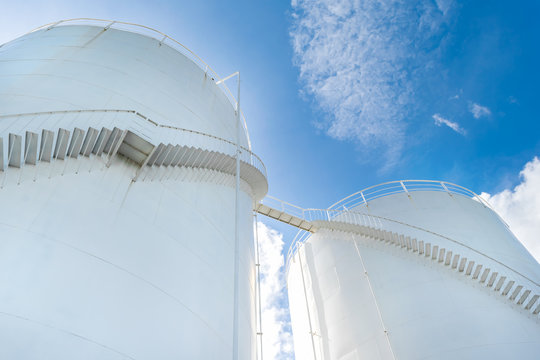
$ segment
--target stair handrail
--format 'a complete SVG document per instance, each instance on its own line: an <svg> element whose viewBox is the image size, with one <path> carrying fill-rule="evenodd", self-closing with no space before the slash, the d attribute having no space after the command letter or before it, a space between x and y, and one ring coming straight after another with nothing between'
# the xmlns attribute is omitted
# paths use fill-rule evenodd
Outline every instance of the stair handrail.
<svg viewBox="0 0 540 360"><path fill-rule="evenodd" d="M109 114L126 114L134 116L137 121L147 126L154 128L168 129L191 136L200 137L226 145L231 156L236 153L236 143L232 141L217 136L194 130L162 124L157 122L135 110L125 109L79 109L75 110L59 110L36 112L8 114L0 115L0 119L19 118L29 117L33 118L28 123L35 121L41 121L43 123L49 120L51 116L55 115L64 116L71 114L75 115L69 124L76 126L76 121L80 115L85 113L94 114L98 113ZM240 146L241 152L240 151L241 160L256 168L267 179L267 173L266 168L260 157L244 146ZM11 125L5 127L1 132L8 132ZM116 122L122 121L116 117L111 121ZM64 117L57 121L67 121ZM138 134L146 138L146 134ZM112 127L116 124L107 124Z"/></svg>
<svg viewBox="0 0 540 360"><path fill-rule="evenodd" d="M316 225L316 221L340 222L369 227L374 229L383 230L387 229L386 222L388 222L426 233L449 242L453 243L492 261L518 275L539 288L540 284L526 275L496 259L470 246L459 241L435 232L413 225L396 220L380 216L348 210L324 209L303 209L306 216L304 220L312 222ZM290 261L298 249L309 237L311 233L300 230L291 244L288 251L286 261L286 271L288 271Z"/></svg>

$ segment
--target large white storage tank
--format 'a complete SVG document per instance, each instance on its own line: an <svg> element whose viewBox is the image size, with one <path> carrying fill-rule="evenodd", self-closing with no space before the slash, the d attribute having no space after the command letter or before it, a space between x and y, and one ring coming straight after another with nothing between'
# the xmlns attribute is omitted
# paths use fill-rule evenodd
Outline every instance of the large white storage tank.
<svg viewBox="0 0 540 360"><path fill-rule="evenodd" d="M305 211L307 220L311 220L317 232L297 239L288 261L288 288L296 355L297 359L338 360L369 359L530 359L540 357L540 302L539 298L540 266L524 248L494 211L471 191L450 183L425 181L402 181L379 185L351 195L324 211Z"/></svg>
<svg viewBox="0 0 540 360"><path fill-rule="evenodd" d="M234 100L217 83L216 75L199 58L167 36L147 28L118 22L66 21L39 29L0 46L0 359L233 359L254 359L255 349L255 291L252 207L268 191L263 163L250 150L247 132L238 126ZM238 149L240 162L239 193L236 184L236 160Z"/></svg>

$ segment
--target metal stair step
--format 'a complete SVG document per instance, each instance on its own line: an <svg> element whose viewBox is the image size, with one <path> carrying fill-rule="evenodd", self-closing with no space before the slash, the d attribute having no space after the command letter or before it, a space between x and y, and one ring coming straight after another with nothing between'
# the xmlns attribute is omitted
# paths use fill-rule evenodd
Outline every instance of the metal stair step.
<svg viewBox="0 0 540 360"><path fill-rule="evenodd" d="M510 280L512 281L509 281L501 293L502 296L506 296L508 294L515 282L516 281Z"/></svg>
<svg viewBox="0 0 540 360"><path fill-rule="evenodd" d="M169 154L165 159L163 165L166 166L174 166L173 163L179 157L180 151L180 145L175 145L177 146L174 146ZM210 168L215 168L213 167L212 167Z"/></svg>
<svg viewBox="0 0 540 360"><path fill-rule="evenodd" d="M405 236L405 243L407 250L411 250L412 248L412 244L411 239L408 235L406 238Z"/></svg>
<svg viewBox="0 0 540 360"><path fill-rule="evenodd" d="M452 251L448 251L446 254L445 263L444 261L445 266L449 266L452 258Z"/></svg>
<svg viewBox="0 0 540 360"><path fill-rule="evenodd" d="M68 144L70 133L71 132L65 129L61 128L58 131L58 133L53 157L56 159L64 160L66 155Z"/></svg>
<svg viewBox="0 0 540 360"><path fill-rule="evenodd" d="M67 155L70 157L74 158L78 158L81 149L83 144L85 131L79 128L75 128L68 148Z"/></svg>
<svg viewBox="0 0 540 360"><path fill-rule="evenodd" d="M97 156L101 156L104 150L105 146L109 140L110 136L111 136L112 132L111 130L104 127L103 127L100 132L97 139L95 144L91 152Z"/></svg>
<svg viewBox="0 0 540 360"><path fill-rule="evenodd" d="M523 293L517 302L518 305L522 305L525 301L531 292L531 290L527 290L523 292Z"/></svg>
<svg viewBox="0 0 540 360"><path fill-rule="evenodd" d="M160 143L150 157L147 163L147 166L153 166L155 162L158 157L162 153L166 146L162 143Z"/></svg>
<svg viewBox="0 0 540 360"><path fill-rule="evenodd" d="M491 275L489 280L487 284L487 287L492 287L498 275L498 272L493 272Z"/></svg>
<svg viewBox="0 0 540 360"><path fill-rule="evenodd" d="M536 294L529 300L529 301L525 307L526 310L530 310L536 302L539 299L540 295Z"/></svg>
<svg viewBox="0 0 540 360"><path fill-rule="evenodd" d="M501 276L497 282L497 283L494 288L494 291L499 291L501 288L503 284L506 279L506 276Z"/></svg>
<svg viewBox="0 0 540 360"><path fill-rule="evenodd" d="M486 268L482 274L479 281L480 283L484 283L486 280L490 272L490 269L488 268Z"/></svg>
<svg viewBox="0 0 540 360"><path fill-rule="evenodd" d="M479 264L478 264L473 274L472 279L476 279L478 278L483 267L483 265Z"/></svg>
<svg viewBox="0 0 540 360"><path fill-rule="evenodd" d="M432 251L432 260L436 260L437 258L438 253L439 249L438 245L434 245Z"/></svg>
<svg viewBox="0 0 540 360"><path fill-rule="evenodd" d="M123 133L119 128L115 127L114 127L103 149L103 152L108 155L110 155L114 150Z"/></svg>
<svg viewBox="0 0 540 360"><path fill-rule="evenodd" d="M467 268L465 274L466 275L468 276L469 275L472 273L472 270L475 263L474 261L469 261L468 265L467 263Z"/></svg>
<svg viewBox="0 0 540 360"><path fill-rule="evenodd" d="M462 258L459 264L458 270L459 272L463 272L464 271L467 260L467 258L465 257L463 258Z"/></svg>
<svg viewBox="0 0 540 360"><path fill-rule="evenodd" d="M99 132L96 128L89 127L86 133L86 137L84 139L80 153L82 155L88 157L92 151L93 149L99 134Z"/></svg>
<svg viewBox="0 0 540 360"><path fill-rule="evenodd" d="M440 248L438 258L438 262L441 262L441 264L444 260L446 249L444 248Z"/></svg>
<svg viewBox="0 0 540 360"><path fill-rule="evenodd" d="M21 168L21 156L22 136L10 133L9 135L8 154L8 166L17 168Z"/></svg>
<svg viewBox="0 0 540 360"><path fill-rule="evenodd" d="M425 254L426 257L431 257L431 243L426 243Z"/></svg>
<svg viewBox="0 0 540 360"><path fill-rule="evenodd" d="M406 240L404 235L400 234L398 236L398 244L396 244L400 247L405 248L406 246Z"/></svg>
<svg viewBox="0 0 540 360"><path fill-rule="evenodd" d="M37 161L38 139L38 134L33 132L26 131L25 142L25 153L24 151L25 164L36 165Z"/></svg>
<svg viewBox="0 0 540 360"><path fill-rule="evenodd" d="M514 290L510 296L509 299L513 301L517 296L523 288L523 286L522 285L518 285Z"/></svg>
<svg viewBox="0 0 540 360"><path fill-rule="evenodd" d="M158 156L155 162L155 165L158 166L164 165L163 164L166 158L168 158L172 151L174 147L172 144L168 144L164 149Z"/></svg>
<svg viewBox="0 0 540 360"><path fill-rule="evenodd" d="M51 161L52 156L52 152L54 141L54 132L52 131L43 129L42 132L40 147L40 152L39 157L40 161L49 162Z"/></svg>
<svg viewBox="0 0 540 360"><path fill-rule="evenodd" d="M459 261L460 256L459 254L455 254L452 261L452 265L451 267L452 269L456 269Z"/></svg>

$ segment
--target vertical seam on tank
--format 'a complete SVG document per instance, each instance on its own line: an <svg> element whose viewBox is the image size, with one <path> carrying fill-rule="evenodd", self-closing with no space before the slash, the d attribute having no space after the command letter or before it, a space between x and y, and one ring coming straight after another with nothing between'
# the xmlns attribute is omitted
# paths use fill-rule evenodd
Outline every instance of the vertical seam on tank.
<svg viewBox="0 0 540 360"><path fill-rule="evenodd" d="M351 235L355 248L360 260L371 294L374 301L377 312L379 318L391 353L394 360L397 359L394 352L389 338L389 334L384 322L377 300L365 265L363 258L359 250L354 234Z"/></svg>
<svg viewBox="0 0 540 360"><path fill-rule="evenodd" d="M302 252L298 251L298 256L301 275L304 293L305 303L306 301L306 307L308 318L309 327L311 338L312 347L313 353L313 359L317 360L317 358L315 348L314 334L313 331L311 318L307 296L303 266L301 258L301 253Z"/></svg>

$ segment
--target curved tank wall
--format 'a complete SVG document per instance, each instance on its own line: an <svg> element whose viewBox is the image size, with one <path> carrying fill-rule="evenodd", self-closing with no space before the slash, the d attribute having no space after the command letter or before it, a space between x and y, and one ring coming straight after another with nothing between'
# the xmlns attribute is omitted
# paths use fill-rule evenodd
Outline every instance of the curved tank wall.
<svg viewBox="0 0 540 360"><path fill-rule="evenodd" d="M2 114L26 113L59 110L102 109L124 109L135 110L160 123L190 129L236 141L235 114L230 102L211 77L184 55L166 44L160 44L159 40L136 33L110 28L104 31L104 26L76 25L65 25L31 32L0 47L0 77L2 84L0 91L0 107ZM241 144L246 146L247 140L244 134Z"/></svg>
<svg viewBox="0 0 540 360"><path fill-rule="evenodd" d="M364 227L347 227L335 225L346 221L346 212L336 216L331 222L317 224L321 227L303 243L290 259L287 278L296 356L303 359L470 359L533 358L540 353L540 324L537 311L540 276L540 266L516 239L497 215L481 203L463 195L432 191L416 191L383 196L349 211L363 214Z"/></svg>
<svg viewBox="0 0 540 360"><path fill-rule="evenodd" d="M90 26L63 26L29 34L0 47L0 176L0 358L11 359L212 359L233 357L235 217L236 196L233 158L223 149L235 140L235 111L227 97L201 69L179 52L148 37L124 31ZM238 359L253 359L255 352L255 292L252 205L256 197L249 176L241 179L239 196ZM31 117L9 117L18 113L81 109L127 109L139 112L164 126L129 124L130 118L118 119L111 117L106 125L96 127L95 117L82 113L39 114ZM160 143L174 138L166 124L191 130L190 147L182 148L178 139L178 161L158 153ZM105 129L120 126L118 142L111 134L107 151L86 151L86 140L95 142L95 150ZM69 140L62 151L62 130L65 126ZM204 150L213 143L196 140L209 139L222 145ZM38 159L29 154L36 150Z"/></svg>

